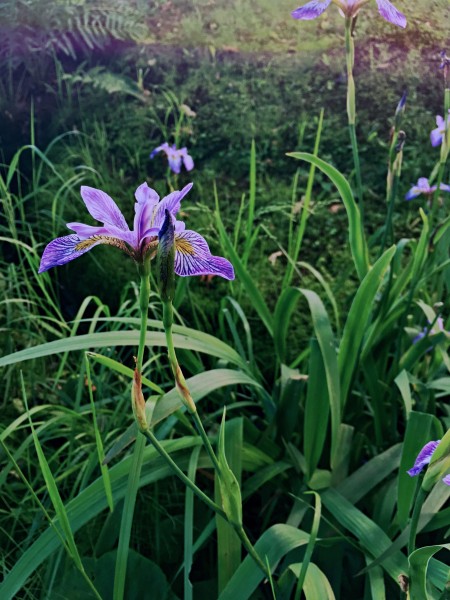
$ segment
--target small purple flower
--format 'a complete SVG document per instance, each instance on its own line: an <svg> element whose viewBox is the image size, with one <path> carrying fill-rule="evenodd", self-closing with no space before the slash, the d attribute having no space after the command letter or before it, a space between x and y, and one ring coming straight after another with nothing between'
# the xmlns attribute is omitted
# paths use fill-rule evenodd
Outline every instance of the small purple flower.
<svg viewBox="0 0 450 600"><path fill-rule="evenodd" d="M430 186L428 178L421 177L418 181L416 185L411 188L405 196L405 200L411 200L416 198L422 194L428 196L433 195L437 188L436 184L435 186ZM441 183L439 188L441 191L445 191L450 192L450 185L445 184Z"/></svg>
<svg viewBox="0 0 450 600"><path fill-rule="evenodd" d="M436 118L436 125L437 125L436 129L432 130L430 134L430 138L432 146L435 147L441 145L444 137L446 128L446 124L444 118L439 115ZM450 127L450 109L447 119L447 127Z"/></svg>
<svg viewBox="0 0 450 600"><path fill-rule="evenodd" d="M412 468L407 471L408 475L412 477L419 475L422 471L430 462L435 451L439 444L441 440L427 442L421 450L418 455ZM446 476L442 480L445 484L450 486L450 474Z"/></svg>
<svg viewBox="0 0 450 600"><path fill-rule="evenodd" d="M296 19L309 20L319 17L328 7L332 2L337 5L344 16L351 18L356 16L362 5L366 4L368 0L312 0L291 13L292 17ZM378 10L381 16L387 21L403 28L406 27L406 17L388 0L376 0L378 6Z"/></svg>
<svg viewBox="0 0 450 600"><path fill-rule="evenodd" d="M163 151L167 156L170 169L176 174L180 174L182 163L187 171L191 171L194 167L194 162L192 158L188 153L186 146L177 150L176 145L171 146L166 142L154 149L150 155L151 160L156 154Z"/></svg>
<svg viewBox="0 0 450 600"><path fill-rule="evenodd" d="M444 322L442 317L438 317L435 322L433 327L430 329L431 324L429 321L429 326L424 328L423 331L418 334L413 340L413 344L417 343L420 340L427 336L432 335L436 335L439 333L443 333L450 334L447 330L446 332Z"/></svg>
<svg viewBox="0 0 450 600"><path fill-rule="evenodd" d="M188 184L180 191L175 191L160 200L156 191L148 187L147 183L143 183L135 192L136 201L135 206L134 229L130 230L123 215L113 199L101 190L85 186L81 186L81 195L88 211L93 218L101 222L103 226L92 226L79 223L68 223L67 227L76 233L55 239L46 246L42 256L39 274L55 266L63 265L86 253L99 244L105 244L117 247L132 257L136 262L140 262L147 253L154 253L158 245L158 236L168 210L174 220L175 236L175 273L180 276L201 275L218 275L229 280L234 280L234 268L227 259L211 255L208 245L202 236L194 231L186 230L184 222L176 220L176 215L180 209L180 203L194 184Z"/></svg>

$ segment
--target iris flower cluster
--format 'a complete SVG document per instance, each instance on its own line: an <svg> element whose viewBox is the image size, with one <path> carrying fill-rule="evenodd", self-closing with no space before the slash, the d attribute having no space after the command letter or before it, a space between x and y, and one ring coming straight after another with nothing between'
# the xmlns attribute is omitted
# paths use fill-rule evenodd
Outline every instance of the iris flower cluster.
<svg viewBox="0 0 450 600"><path fill-rule="evenodd" d="M146 255L155 255L158 246L160 233L167 211L173 219L174 229L175 262L174 269L178 276L206 275L218 275L229 280L235 279L232 265L227 259L212 255L205 239L194 231L186 230L184 222L176 219L181 201L191 189L193 184L188 184L180 191L175 191L160 200L159 195L144 182L135 192L135 213L133 230L130 229L122 213L112 198L101 190L85 186L81 186L81 196L90 215L103 225L93 226L75 222L68 223L67 227L76 233L57 238L47 245L42 256L39 274L53 267L63 265L81 256L99 244L105 244L115 246L133 258L137 263L141 263Z"/></svg>
<svg viewBox="0 0 450 600"><path fill-rule="evenodd" d="M344 17L351 18L355 17L363 5L368 3L370 0L313 0L302 6L291 13L293 18L303 20L311 20L320 16L328 7L332 3L338 6L341 13ZM376 0L378 6L378 10L381 16L387 21L393 24L405 28L407 23L406 18L389 0Z"/></svg>

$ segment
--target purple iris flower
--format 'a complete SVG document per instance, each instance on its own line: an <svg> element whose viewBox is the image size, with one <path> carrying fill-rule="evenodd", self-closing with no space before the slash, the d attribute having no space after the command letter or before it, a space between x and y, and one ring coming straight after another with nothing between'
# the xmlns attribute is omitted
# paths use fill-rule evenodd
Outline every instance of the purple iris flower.
<svg viewBox="0 0 450 600"><path fill-rule="evenodd" d="M58 238L47 244L42 256L39 274L55 266L63 265L89 251L98 244L105 244L117 247L133 258L136 262L140 262L147 253L154 254L158 244L158 235L164 222L166 211L170 213L174 220L175 234L175 273L181 276L202 275L218 275L229 280L234 280L234 269L230 262L224 258L211 255L208 245L204 238L194 231L186 230L184 222L176 220L176 216L180 209L180 203L194 184L188 184L180 191L175 191L160 200L156 191L148 187L147 183L142 183L135 192L135 213L133 230L130 230L122 213L112 198L103 191L85 186L81 186L81 195L87 209L93 218L101 222L103 226L93 226L80 223L68 223L67 227L76 233Z"/></svg>
<svg viewBox="0 0 450 600"><path fill-rule="evenodd" d="M442 332L450 335L450 332L446 331L445 328L444 321L442 317L438 317L435 322L433 328L432 326L431 330L429 326L424 328L423 331L418 334L413 340L414 344L428 335L435 335ZM430 321L429 324L430 326Z"/></svg>
<svg viewBox="0 0 450 600"><path fill-rule="evenodd" d="M418 455L412 468L407 471L408 475L412 477L419 475L422 471L430 462L435 451L439 444L441 440L427 442L421 450ZM450 486L450 474L448 474L442 480L445 484Z"/></svg>
<svg viewBox="0 0 450 600"><path fill-rule="evenodd" d="M328 7L332 3L336 4L339 8L341 13L346 17L352 18L357 14L362 5L366 4L369 0L312 0L303 6L290 13L294 19L309 20L319 17ZM387 21L403 28L406 27L406 17L388 0L376 0L378 6L378 10L381 16Z"/></svg>
<svg viewBox="0 0 450 600"><path fill-rule="evenodd" d="M436 129L432 130L430 134L430 138L432 146L435 147L441 145L444 137L446 128L446 124L444 118L439 115L436 118L436 125L437 125ZM450 128L450 109L447 119L447 127Z"/></svg>
<svg viewBox="0 0 450 600"><path fill-rule="evenodd" d="M411 200L416 198L422 194L428 196L430 196L436 191L437 187L436 185L430 187L429 180L423 177L419 178L417 184L411 188L405 196L405 200ZM444 191L450 192L450 185L445 184L441 183L439 190Z"/></svg>
<svg viewBox="0 0 450 600"><path fill-rule="evenodd" d="M194 167L194 162L192 158L188 153L186 147L177 149L175 144L171 146L166 142L153 150L150 155L151 160L156 154L163 151L167 156L170 169L176 174L180 174L182 163L187 171L191 171Z"/></svg>

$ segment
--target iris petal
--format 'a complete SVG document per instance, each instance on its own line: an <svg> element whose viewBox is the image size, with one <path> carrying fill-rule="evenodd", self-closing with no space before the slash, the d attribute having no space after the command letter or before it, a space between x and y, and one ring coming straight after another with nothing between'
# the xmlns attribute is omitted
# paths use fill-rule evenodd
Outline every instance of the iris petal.
<svg viewBox="0 0 450 600"><path fill-rule="evenodd" d="M430 138L431 144L434 147L439 146L442 142L443 136L440 129L436 128L437 129L432 130L430 134Z"/></svg>
<svg viewBox="0 0 450 600"><path fill-rule="evenodd" d="M39 271L41 273L53 267L63 265L77 258L90 250L96 245L101 243L101 240L92 241L91 245L86 243L80 248L79 244L87 241L82 239L77 235L73 234L64 237L56 238L46 246L42 256Z"/></svg>
<svg viewBox="0 0 450 600"><path fill-rule="evenodd" d="M144 233L149 226L155 209L159 201L159 195L145 183L144 183L136 189L135 196L137 201L134 206L135 210L134 227L135 241L134 246L137 248L144 237Z"/></svg>
<svg viewBox="0 0 450 600"><path fill-rule="evenodd" d="M405 28L407 24L406 18L392 3L387 0L376 0L377 2L379 12L382 17L387 21L395 25Z"/></svg>
<svg viewBox="0 0 450 600"><path fill-rule="evenodd" d="M193 187L193 183L189 183L180 191L175 191L170 194L161 200L155 208L155 211L151 223L151 227L161 228L165 217L165 210L168 210L175 217L179 211L181 201Z"/></svg>
<svg viewBox="0 0 450 600"><path fill-rule="evenodd" d="M405 200L411 200L416 198L421 194L421 190L416 186L413 186L408 192L405 196Z"/></svg>
<svg viewBox="0 0 450 600"><path fill-rule="evenodd" d="M180 233L176 233L175 240L175 273L180 276L205 275L217 275L229 280L233 280L235 276L233 267L227 259L211 255L207 242L202 236L195 232L190 230L186 230Z"/></svg>
<svg viewBox="0 0 450 600"><path fill-rule="evenodd" d="M450 474L449 474L445 476L442 481L447 485L450 486Z"/></svg>
<svg viewBox="0 0 450 600"><path fill-rule="evenodd" d="M86 186L81 186L81 195L89 212L93 218L106 225L110 225L124 231L129 231L129 228L122 213L112 198L107 194L101 190Z"/></svg>
<svg viewBox="0 0 450 600"><path fill-rule="evenodd" d="M312 0L305 5L297 9L291 13L291 16L296 19L305 20L310 20L314 19L318 17L327 9L331 2L331 0L326 0L322 1L318 0Z"/></svg>
<svg viewBox="0 0 450 600"><path fill-rule="evenodd" d="M413 467L406 472L411 476L415 476L419 474L423 470L425 466L429 464L433 454L440 442L440 440L435 441L431 441L426 444L419 453L417 457Z"/></svg>

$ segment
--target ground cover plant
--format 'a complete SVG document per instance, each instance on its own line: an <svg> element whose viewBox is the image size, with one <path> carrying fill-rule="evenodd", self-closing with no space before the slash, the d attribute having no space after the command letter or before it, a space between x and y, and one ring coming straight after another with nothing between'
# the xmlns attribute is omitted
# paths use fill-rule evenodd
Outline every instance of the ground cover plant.
<svg viewBox="0 0 450 600"><path fill-rule="evenodd" d="M449 348L450 61L447 50L449 17L448 3L362 2L206 2L119 3L108 8L88 1L47 5L37 2L2 5L5 34L0 44L2 164L0 168L2 325L1 512L2 598L343 598L445 598L447 593L450 513Z"/></svg>

